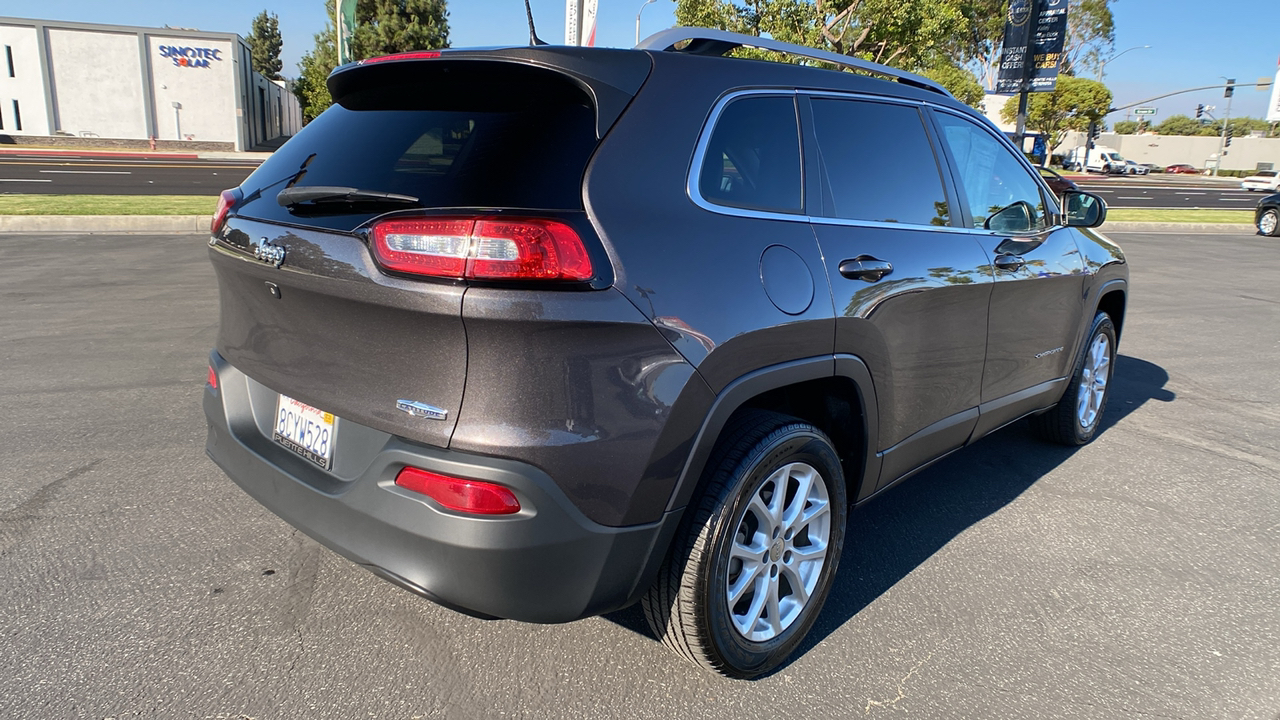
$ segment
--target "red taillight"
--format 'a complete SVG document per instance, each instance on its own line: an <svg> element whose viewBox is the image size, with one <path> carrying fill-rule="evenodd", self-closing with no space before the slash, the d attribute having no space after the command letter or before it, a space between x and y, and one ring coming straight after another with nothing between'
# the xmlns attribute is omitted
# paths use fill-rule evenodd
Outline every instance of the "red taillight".
<svg viewBox="0 0 1280 720"><path fill-rule="evenodd" d="M517 513L520 509L519 501L509 489L501 485L480 481L450 477L412 467L404 467L398 474L395 481L396 485L428 496L446 508L460 512L476 514L496 515Z"/></svg>
<svg viewBox="0 0 1280 720"><path fill-rule="evenodd" d="M373 64L382 62L399 60L428 59L439 58L442 54L437 51L412 51L402 53L372 57L358 61L359 65Z"/></svg>
<svg viewBox="0 0 1280 720"><path fill-rule="evenodd" d="M208 374L207 383L212 389L217 390L218 388L218 377L216 371L211 364L208 368Z"/></svg>
<svg viewBox="0 0 1280 720"><path fill-rule="evenodd" d="M504 280L590 280L594 275L591 260L579 235L568 225L559 221L541 218L443 218L394 218L377 223L372 230L374 253L380 263L389 270L438 277Z"/></svg>
<svg viewBox="0 0 1280 720"><path fill-rule="evenodd" d="M211 233L215 235L219 233L225 223L228 214L233 205L239 200L239 192L235 189L225 190L220 194L218 203L214 213L211 225Z"/></svg>

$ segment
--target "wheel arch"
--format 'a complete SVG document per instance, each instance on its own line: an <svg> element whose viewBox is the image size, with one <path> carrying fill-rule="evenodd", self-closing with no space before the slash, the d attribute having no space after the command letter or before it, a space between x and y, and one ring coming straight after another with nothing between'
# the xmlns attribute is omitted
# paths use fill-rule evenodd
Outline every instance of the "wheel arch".
<svg viewBox="0 0 1280 720"><path fill-rule="evenodd" d="M1127 281L1116 279L1108 282L1099 288L1098 299L1089 321L1099 312L1105 312L1111 317L1115 330L1117 342L1119 341L1124 323L1124 319L1127 302Z"/></svg>
<svg viewBox="0 0 1280 720"><path fill-rule="evenodd" d="M697 491L710 456L722 432L736 414L753 409L770 410L797 417L816 426L832 438L841 460L850 500L860 500L873 491L879 475L879 458L874 450L877 440L878 414L874 387L868 367L857 356L841 354L803 359L758 369L726 385L716 397L704 420L668 503L668 511L686 507Z"/></svg>

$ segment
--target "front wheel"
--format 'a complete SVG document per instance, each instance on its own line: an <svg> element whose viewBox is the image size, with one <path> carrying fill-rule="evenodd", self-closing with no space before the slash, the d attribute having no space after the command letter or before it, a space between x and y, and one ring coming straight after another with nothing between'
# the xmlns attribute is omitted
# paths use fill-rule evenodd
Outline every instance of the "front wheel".
<svg viewBox="0 0 1280 720"><path fill-rule="evenodd" d="M807 634L829 593L841 555L847 513L845 483L838 457L825 433L808 423L772 412L749 411L728 427L704 473L705 487L689 508L656 583L643 598L644 613L653 632L674 652L706 668L731 677L754 678L782 664Z"/></svg>
<svg viewBox="0 0 1280 720"><path fill-rule="evenodd" d="M1257 220L1257 226L1260 233L1267 236L1280 236L1280 214L1276 209L1272 208L1265 211Z"/></svg>
<svg viewBox="0 0 1280 720"><path fill-rule="evenodd" d="M1108 314L1099 312L1095 317L1086 343L1075 365L1069 385L1060 401L1052 408L1030 418L1032 430L1045 440L1071 446L1083 445L1091 441L1099 429L1109 394L1116 353L1116 335L1113 323Z"/></svg>

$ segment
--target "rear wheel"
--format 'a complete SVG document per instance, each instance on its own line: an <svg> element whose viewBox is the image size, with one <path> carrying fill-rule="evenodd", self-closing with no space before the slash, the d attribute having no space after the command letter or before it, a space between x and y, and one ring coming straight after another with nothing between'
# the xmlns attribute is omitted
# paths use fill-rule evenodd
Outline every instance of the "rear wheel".
<svg viewBox="0 0 1280 720"><path fill-rule="evenodd" d="M727 429L706 470L704 491L690 506L657 581L643 599L646 618L653 632L674 652L702 666L730 677L751 678L771 671L785 661L808 632L829 593L840 557L845 530L846 494L841 465L828 437L809 423L775 413L756 411L743 415Z"/></svg>
<svg viewBox="0 0 1280 720"><path fill-rule="evenodd" d="M1260 233L1267 236L1280 236L1280 214L1276 209L1272 208L1265 211L1257 220L1257 226Z"/></svg>
<svg viewBox="0 0 1280 720"><path fill-rule="evenodd" d="M1030 418L1031 427L1036 434L1049 441L1072 446L1082 445L1091 441L1098 431L1109 394L1116 352L1116 337L1113 323L1107 313L1098 313L1093 321L1088 339L1075 365L1070 384L1058 404L1043 413Z"/></svg>

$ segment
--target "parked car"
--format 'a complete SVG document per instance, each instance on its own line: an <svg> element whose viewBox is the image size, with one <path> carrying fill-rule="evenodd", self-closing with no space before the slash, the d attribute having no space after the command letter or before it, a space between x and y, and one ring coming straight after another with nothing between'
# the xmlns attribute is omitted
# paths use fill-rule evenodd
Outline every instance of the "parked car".
<svg viewBox="0 0 1280 720"><path fill-rule="evenodd" d="M1097 145L1092 148L1085 146L1079 146L1069 151L1066 157L1065 169L1081 172L1097 172L1105 174L1123 174L1128 172L1127 160L1111 147Z"/></svg>
<svg viewBox="0 0 1280 720"><path fill-rule="evenodd" d="M1194 166L1187 164L1174 164L1166 167L1164 173L1181 174L1201 174L1200 170Z"/></svg>
<svg viewBox="0 0 1280 720"><path fill-rule="evenodd" d="M1069 180L1050 168L1042 167L1036 167L1042 179L1060 200L1067 191L1072 191L1080 189L1073 181Z"/></svg>
<svg viewBox="0 0 1280 720"><path fill-rule="evenodd" d="M1139 164L1132 160L1127 159L1123 161L1122 170L1122 174L1135 175L1144 175L1148 174L1149 170L1147 166Z"/></svg>
<svg viewBox="0 0 1280 720"><path fill-rule="evenodd" d="M833 586L851 508L946 455L1022 417L1047 440L1075 447L1093 440L1103 423L1126 305L1128 270L1122 250L1094 229L1107 214L1099 196L1068 189L1061 203L998 128L930 80L851 57L713 29L677 28L655 34L634 50L548 46L403 53L338 67L326 81L334 103L219 201L208 249L220 293L220 326L203 396L209 456L248 494L314 539L404 589L471 615L544 623L571 621L641 602L653 632L684 658L731 677L754 677L778 667L801 643ZM718 56L747 45L886 77Z"/></svg>
<svg viewBox="0 0 1280 720"><path fill-rule="evenodd" d="M1241 188L1250 191L1260 190L1270 192L1280 192L1280 176L1276 171L1264 170L1244 178L1241 183Z"/></svg>
<svg viewBox="0 0 1280 720"><path fill-rule="evenodd" d="M1255 224L1260 234L1273 237L1280 236L1280 194L1272 194L1261 199L1256 207L1255 216Z"/></svg>
<svg viewBox="0 0 1280 720"><path fill-rule="evenodd" d="M1160 173L1164 172L1164 168L1158 165L1151 163L1142 163L1141 166L1147 168L1148 173Z"/></svg>

